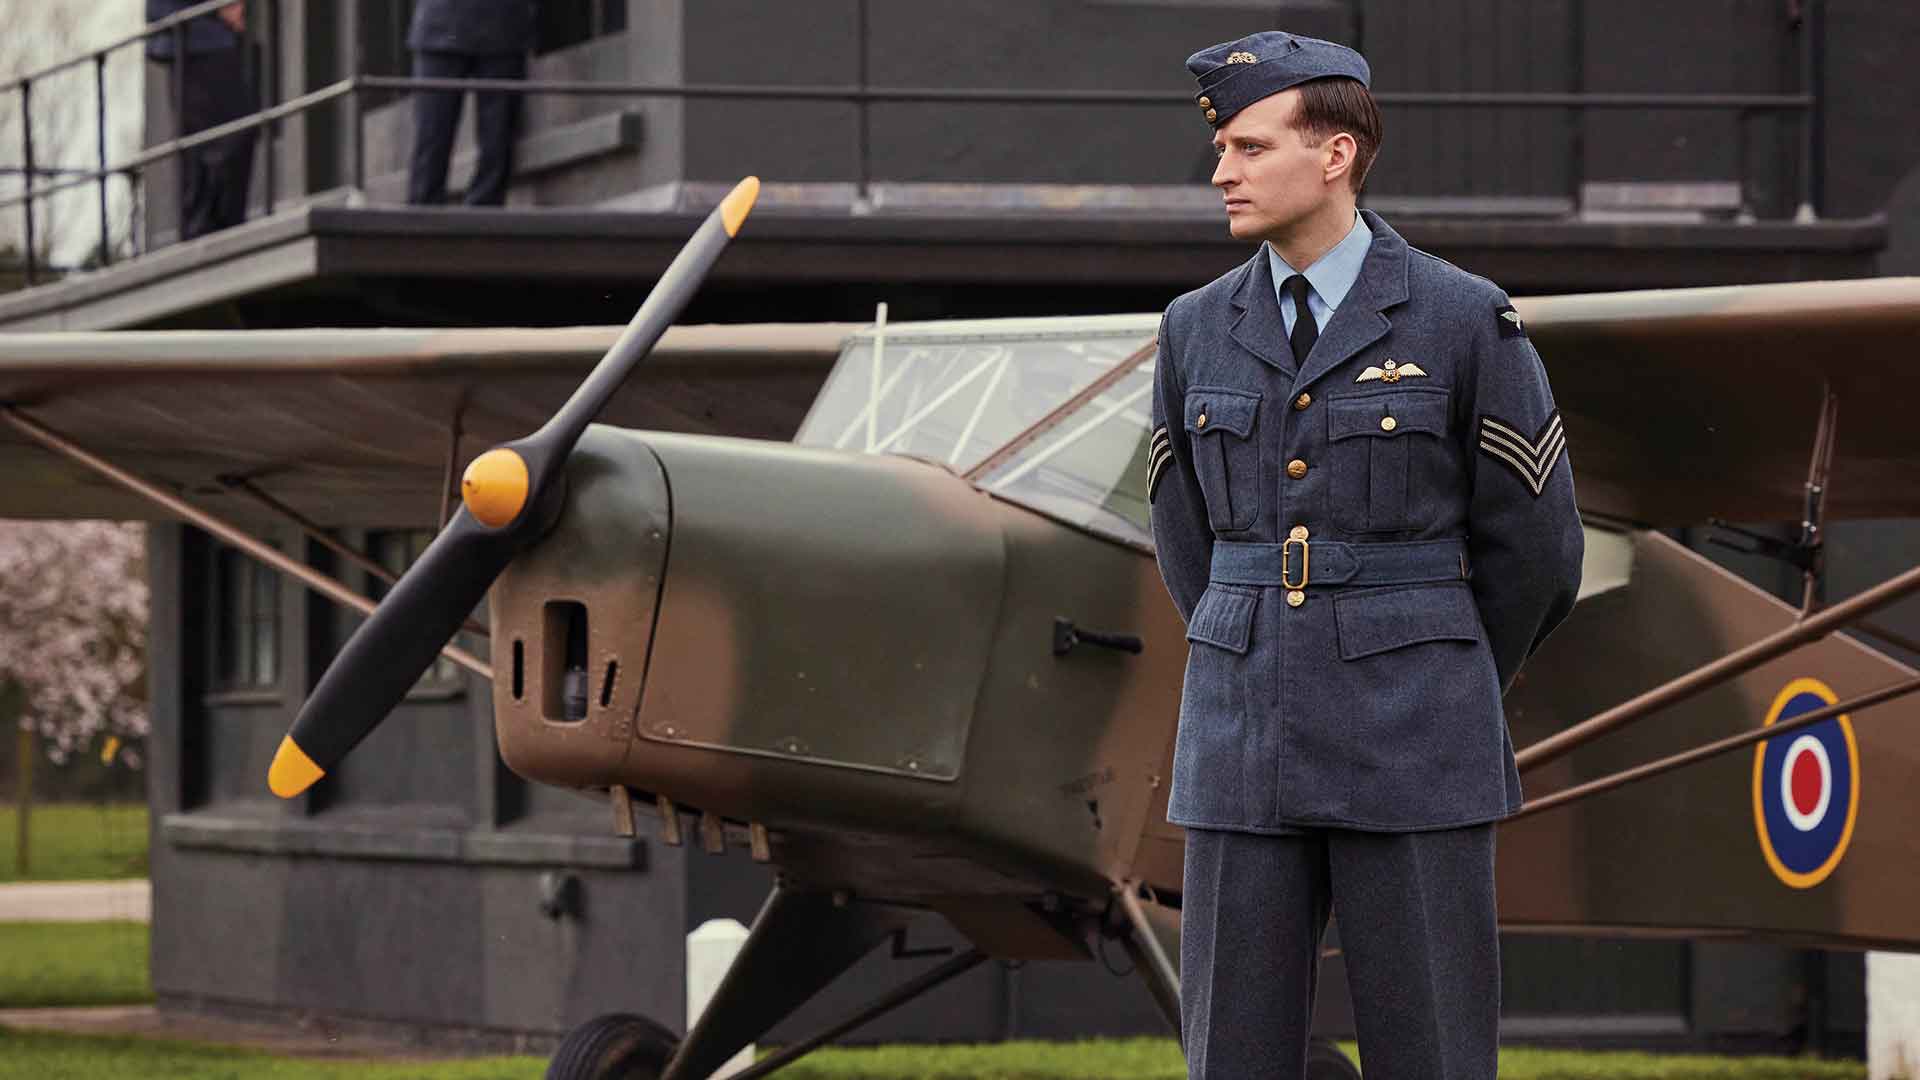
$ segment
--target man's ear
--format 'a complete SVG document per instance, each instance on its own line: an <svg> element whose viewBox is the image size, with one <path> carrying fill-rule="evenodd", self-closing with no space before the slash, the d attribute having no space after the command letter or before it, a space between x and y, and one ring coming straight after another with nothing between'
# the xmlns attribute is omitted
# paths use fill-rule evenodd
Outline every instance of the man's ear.
<svg viewBox="0 0 1920 1080"><path fill-rule="evenodd" d="M1345 178L1351 171L1356 161L1357 143L1350 133L1339 132L1322 143L1325 159L1323 178L1326 183L1332 184Z"/></svg>

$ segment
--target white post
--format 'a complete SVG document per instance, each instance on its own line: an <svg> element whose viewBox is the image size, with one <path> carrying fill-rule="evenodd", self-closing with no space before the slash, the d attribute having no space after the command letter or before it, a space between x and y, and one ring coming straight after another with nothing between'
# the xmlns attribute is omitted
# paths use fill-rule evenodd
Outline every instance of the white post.
<svg viewBox="0 0 1920 1080"><path fill-rule="evenodd" d="M734 919L714 919L704 923L687 936L687 1012L689 1031L705 1010L748 935L748 928ZM716 1080L734 1075L753 1063L755 1050L750 1043L711 1075Z"/></svg>
<svg viewBox="0 0 1920 1080"><path fill-rule="evenodd" d="M1872 951L1867 957L1867 1011L1868 1067L1870 1080L1913 1080L1920 1077L1920 956Z"/></svg>

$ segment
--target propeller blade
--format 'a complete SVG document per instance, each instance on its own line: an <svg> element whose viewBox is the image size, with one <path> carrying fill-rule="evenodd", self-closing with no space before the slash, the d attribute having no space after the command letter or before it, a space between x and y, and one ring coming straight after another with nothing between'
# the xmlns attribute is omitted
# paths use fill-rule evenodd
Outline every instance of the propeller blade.
<svg viewBox="0 0 1920 1080"><path fill-rule="evenodd" d="M396 706L465 620L521 546L513 531L486 528L463 507L348 641L302 706L269 771L269 788L284 799L299 794L332 768Z"/></svg>
<svg viewBox="0 0 1920 1080"><path fill-rule="evenodd" d="M703 223L674 260L614 345L564 404L538 431L509 445L525 455L534 474L536 491L556 474L587 425L593 421L636 366L685 307L745 219L757 198L760 182L750 176L739 183Z"/></svg>
<svg viewBox="0 0 1920 1080"><path fill-rule="evenodd" d="M269 788L288 799L307 790L370 733L402 699L516 554L552 527L564 499L560 471L585 428L683 310L742 224L757 198L759 181L751 176L740 182L706 219L663 274L619 339L558 412L535 433L485 452L470 464L462 482L462 508L353 635L302 706L269 769Z"/></svg>

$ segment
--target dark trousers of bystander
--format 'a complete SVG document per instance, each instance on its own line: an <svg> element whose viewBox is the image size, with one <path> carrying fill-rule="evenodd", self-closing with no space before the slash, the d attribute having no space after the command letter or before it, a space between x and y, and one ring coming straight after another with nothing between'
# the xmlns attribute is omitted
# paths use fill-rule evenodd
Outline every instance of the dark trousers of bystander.
<svg viewBox="0 0 1920 1080"><path fill-rule="evenodd" d="M1330 829L1276 836L1198 829L1187 829L1182 921L1181 1005L1185 1048L1191 1080L1300 1080L1304 1072L1323 933L1331 910L1335 910L1366 1080L1495 1080L1499 1016L1500 974L1494 888L1494 830L1490 824L1442 831L1392 834Z"/></svg>
<svg viewBox="0 0 1920 1080"><path fill-rule="evenodd" d="M446 202L448 166L465 93L449 91L417 91L413 94L415 129L408 184L408 203L419 205L438 205ZM502 206L512 171L512 147L516 132L521 94L491 92L475 94L475 132L479 156L463 200L469 206ZM412 62L415 77L442 78L525 79L528 64L523 53L479 55L434 51L416 51Z"/></svg>
<svg viewBox="0 0 1920 1080"><path fill-rule="evenodd" d="M248 129L184 151L180 159L180 239L186 240L244 222L257 133ZM183 69L181 133L188 136L252 113L257 107L242 48L189 52Z"/></svg>

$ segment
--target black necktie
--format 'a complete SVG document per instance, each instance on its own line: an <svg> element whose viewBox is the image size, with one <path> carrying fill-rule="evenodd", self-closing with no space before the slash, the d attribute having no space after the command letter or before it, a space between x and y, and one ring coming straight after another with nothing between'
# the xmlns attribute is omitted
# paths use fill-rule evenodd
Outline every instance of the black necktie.
<svg viewBox="0 0 1920 1080"><path fill-rule="evenodd" d="M1296 317L1289 339L1292 352L1297 365L1303 366L1307 357L1317 340L1318 329L1307 302L1308 283L1302 274L1294 274L1283 283L1294 301Z"/></svg>

